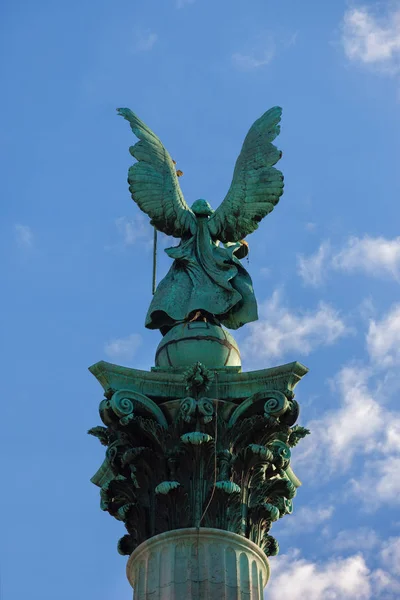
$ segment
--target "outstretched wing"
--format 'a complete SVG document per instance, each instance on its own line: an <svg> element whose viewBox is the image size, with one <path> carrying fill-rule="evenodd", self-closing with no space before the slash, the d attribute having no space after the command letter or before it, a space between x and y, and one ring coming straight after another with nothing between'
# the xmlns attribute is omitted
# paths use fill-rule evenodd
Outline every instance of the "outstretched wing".
<svg viewBox="0 0 400 600"><path fill-rule="evenodd" d="M242 149L235 166L233 178L230 188L224 200L209 220L209 229L213 237L225 243L230 242L237 242L258 228L258 223L274 208L283 192L283 176L281 172L273 167L283 155L272 143L280 131L281 108L275 107L263 114L251 127L245 139Z"/></svg>
<svg viewBox="0 0 400 600"><path fill-rule="evenodd" d="M138 205L140 209L149 215L151 219L151 224L164 233L175 237L179 237L188 232L194 233L196 229L196 218L185 201L180 188L172 159L158 138L130 109L121 108L116 111L128 121L134 134L140 141L133 146L129 148L130 154L139 161L129 168L128 177L129 188L133 199Z"/></svg>

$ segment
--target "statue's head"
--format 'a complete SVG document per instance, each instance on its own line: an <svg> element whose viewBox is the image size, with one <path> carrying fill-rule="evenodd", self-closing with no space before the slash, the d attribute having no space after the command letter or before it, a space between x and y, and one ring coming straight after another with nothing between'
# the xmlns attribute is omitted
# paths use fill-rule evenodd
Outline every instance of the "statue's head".
<svg viewBox="0 0 400 600"><path fill-rule="evenodd" d="M195 201L191 207L191 209L196 216L211 216L214 212L210 205L206 200L202 199L199 199Z"/></svg>

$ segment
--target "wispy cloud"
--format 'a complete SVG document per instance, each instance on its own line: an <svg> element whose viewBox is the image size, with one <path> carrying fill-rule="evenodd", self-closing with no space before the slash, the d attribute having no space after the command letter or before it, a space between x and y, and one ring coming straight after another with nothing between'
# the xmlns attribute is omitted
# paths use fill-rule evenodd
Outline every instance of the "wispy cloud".
<svg viewBox="0 0 400 600"><path fill-rule="evenodd" d="M396 5L391 4L385 13L379 13L366 6L352 7L345 12L342 27L342 45L347 58L351 61L371 67L392 74L398 71L400 66L400 8L397 2Z"/></svg>
<svg viewBox="0 0 400 600"><path fill-rule="evenodd" d="M305 226L306 230L310 232L314 232L315 231L317 226L315 222L307 222Z"/></svg>
<svg viewBox="0 0 400 600"><path fill-rule="evenodd" d="M323 282L325 273L326 263L331 251L329 242L323 242L320 246L316 253L306 257L302 255L298 255L298 260L299 274L307 285L317 286Z"/></svg>
<svg viewBox="0 0 400 600"><path fill-rule="evenodd" d="M400 537L393 537L386 541L381 551L381 557L383 561L395 574L400 575Z"/></svg>
<svg viewBox="0 0 400 600"><path fill-rule="evenodd" d="M381 411L381 407L374 397L373 393L368 386L370 373L367 368L352 366L344 366L333 381L335 394L340 406L335 410L327 411L322 417L307 424L313 434L299 450L299 461L316 470L323 462L330 472L336 472L339 468L343 471L349 467L354 455L358 453L371 453L376 447L380 436L384 433L385 419Z"/></svg>
<svg viewBox="0 0 400 600"><path fill-rule="evenodd" d="M400 276L400 237L392 239L388 239L381 237L374 238L369 236L364 236L363 238L351 237L342 250L332 257L332 265L335 269L348 272L363 271L368 274L376 276L386 275L398 279Z"/></svg>
<svg viewBox="0 0 400 600"><path fill-rule="evenodd" d="M134 217L130 218L126 216L119 217L115 220L115 224L120 241L116 244L106 245L104 249L108 250L124 247L141 247L145 252L152 251L154 239L154 229L151 225L148 218L141 213L137 213ZM177 239L158 232L158 248L161 249L177 245Z"/></svg>
<svg viewBox="0 0 400 600"><path fill-rule="evenodd" d="M332 543L332 548L336 551L340 552L348 550L356 551L362 548L364 552L374 549L380 545L380 540L377 534L373 529L364 527L352 530L343 530L338 533Z"/></svg>
<svg viewBox="0 0 400 600"><path fill-rule="evenodd" d="M335 557L325 561L313 562L302 557L299 551L295 549L281 556L271 559L272 567L275 574L268 586L268 600L277 600L287 596L294 600L325 600L329 599L352 600L376 600L380 598L390 600L397 598L400 587L400 582L396 576L398 568L395 562L400 538L392 538L387 545L387 551L385 545L381 547L380 555L371 558L372 568L369 567L367 559L362 551L345 558ZM388 554L388 561L384 559Z"/></svg>
<svg viewBox="0 0 400 600"><path fill-rule="evenodd" d="M249 54L245 54L237 52L232 55L232 61L236 67L242 70L253 70L268 65L272 60L275 54L275 47L271 46L269 49L264 51L260 53Z"/></svg>
<svg viewBox="0 0 400 600"><path fill-rule="evenodd" d="M376 460L370 460L366 462L363 470L359 477L351 479L352 491L364 505L367 510L372 511L385 504L393 505L397 506L400 493L400 480L399 476L400 468L400 455L393 456L389 455Z"/></svg>
<svg viewBox="0 0 400 600"><path fill-rule="evenodd" d="M186 6L195 2L195 0L176 0L176 8L179 9L183 8Z"/></svg>
<svg viewBox="0 0 400 600"><path fill-rule="evenodd" d="M135 50L138 52L147 52L151 50L154 46L158 40L158 36L156 33L149 30L144 31L139 31L136 33Z"/></svg>
<svg viewBox="0 0 400 600"><path fill-rule="evenodd" d="M299 449L297 466L305 465L308 471L320 472L319 468L323 465L326 475L346 471L356 455L364 457L362 468L358 469L357 474L349 483L348 489L361 500L367 509L374 510L380 505L396 503L400 493L400 479L396 474L400 468L400 411L392 409L390 403L396 391L398 366L400 365L400 353L398 349L400 338L400 307L396 304L379 320L371 321L366 336L366 348L369 354L369 361L365 365L348 364L342 368L332 382L332 388L338 408L326 412L321 417L306 424L312 434Z"/></svg>
<svg viewBox="0 0 400 600"><path fill-rule="evenodd" d="M350 237L341 248L335 250L327 240L322 242L317 251L309 256L299 255L298 259L299 273L305 284L316 286L322 284L329 270L334 270L349 274L357 272L380 278L391 278L400 281L400 237L390 239L365 235L364 237Z"/></svg>
<svg viewBox="0 0 400 600"><path fill-rule="evenodd" d="M333 559L326 563L314 563L301 557L299 553L295 551L289 554L278 557L274 561L273 565L275 576L268 585L268 599L273 600L279 600L283 597L289 597L293 600L303 600L307 598L311 600L325 600L329 598L339 598L343 600L366 600L371 598L371 586L370 573L363 557L359 555L352 556L344 559Z"/></svg>
<svg viewBox="0 0 400 600"><path fill-rule="evenodd" d="M334 308L327 304L322 303L313 311L299 311L293 312L285 306L282 300L282 294L280 290L275 290L271 298L260 306L260 320L248 326L249 335L245 338L243 346L244 350L250 357L265 358L278 358L290 352L295 352L303 355L307 355L318 347L333 344L340 338L351 332L340 315Z"/></svg>
<svg viewBox="0 0 400 600"><path fill-rule="evenodd" d="M259 275L264 279L266 279L270 277L271 275L271 269L267 267L261 267L259 270Z"/></svg>
<svg viewBox="0 0 400 600"><path fill-rule="evenodd" d="M15 239L17 244L22 248L28 249L33 247L34 239L32 230L29 226L20 224L16 224L14 227Z"/></svg>
<svg viewBox="0 0 400 600"><path fill-rule="evenodd" d="M151 249L153 238L153 227L149 224L149 220L145 218L142 214L138 213L134 217L130 218L123 216L120 217L115 220L115 224L120 238L124 246L141 245Z"/></svg>
<svg viewBox="0 0 400 600"><path fill-rule="evenodd" d="M304 506L297 510L296 511L296 518L284 523L280 530L279 535L293 535L293 533L297 534L304 531L311 532L318 528L319 530L321 525L332 519L335 510L334 506L328 506Z"/></svg>
<svg viewBox="0 0 400 600"><path fill-rule="evenodd" d="M395 304L381 320L370 319L369 328L367 335L367 347L372 360L380 367L390 367L396 365L400 365L400 304Z"/></svg>
<svg viewBox="0 0 400 600"><path fill-rule="evenodd" d="M297 42L299 37L299 33L298 31L294 31L296 32L290 34L284 42L284 46L289 47L287 48L294 46Z"/></svg>
<svg viewBox="0 0 400 600"><path fill-rule="evenodd" d="M275 56L277 47L281 50L293 47L296 43L298 38L298 32L286 33L279 36L270 34L268 32L255 36L255 42L253 37L251 44L244 43L241 50L234 52L231 57L233 65L239 70L250 71L261 68L271 63Z"/></svg>
<svg viewBox="0 0 400 600"><path fill-rule="evenodd" d="M131 360L135 355L142 342L142 337L138 334L134 333L124 338L120 338L114 339L105 344L104 349L105 354L110 358L114 360Z"/></svg>

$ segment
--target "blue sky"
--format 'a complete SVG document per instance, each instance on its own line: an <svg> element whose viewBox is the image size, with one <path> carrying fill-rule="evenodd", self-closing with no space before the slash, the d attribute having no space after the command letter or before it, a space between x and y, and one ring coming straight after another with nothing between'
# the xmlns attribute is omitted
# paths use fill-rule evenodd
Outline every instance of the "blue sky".
<svg viewBox="0 0 400 600"><path fill-rule="evenodd" d="M151 296L151 226L130 199L126 182L132 134L114 109L128 105L158 134L184 174L180 181L188 204L203 196L216 208L228 189L235 161L249 126L270 106L283 106L282 132L278 140L286 186L280 204L250 239L250 272L260 306L260 321L237 332L247 370L299 360L311 369L296 391L302 407L301 422L314 432L294 453L293 465L303 484L295 501L295 512L272 528L281 544L281 556L271 559L272 578L264 597L273 600L290 593L292 600L360 599L391 600L400 596L400 477L400 416L398 407L400 351L400 211L398 202L400 190L400 2L223 0L185 0L32 2L4 0L1 9L1 208L2 320L3 408L1 442L1 598L50 600L131 598L124 573L125 561L115 549L124 528L99 509L98 490L88 481L101 463L104 450L85 430L99 423L97 408L103 393L86 367L102 359L147 370L152 365L159 333L143 329L144 318ZM169 268L168 257L159 257L160 276Z"/></svg>

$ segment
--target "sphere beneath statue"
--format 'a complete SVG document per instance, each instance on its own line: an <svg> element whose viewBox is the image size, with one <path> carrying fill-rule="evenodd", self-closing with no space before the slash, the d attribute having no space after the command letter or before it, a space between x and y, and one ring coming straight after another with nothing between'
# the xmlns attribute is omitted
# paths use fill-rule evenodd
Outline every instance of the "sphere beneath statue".
<svg viewBox="0 0 400 600"><path fill-rule="evenodd" d="M164 336L159 345L156 352L155 366L165 368L171 367L176 368L190 366L199 361L208 368L237 367L242 365L238 346L232 335L221 326L201 321L181 323L175 326Z"/></svg>

